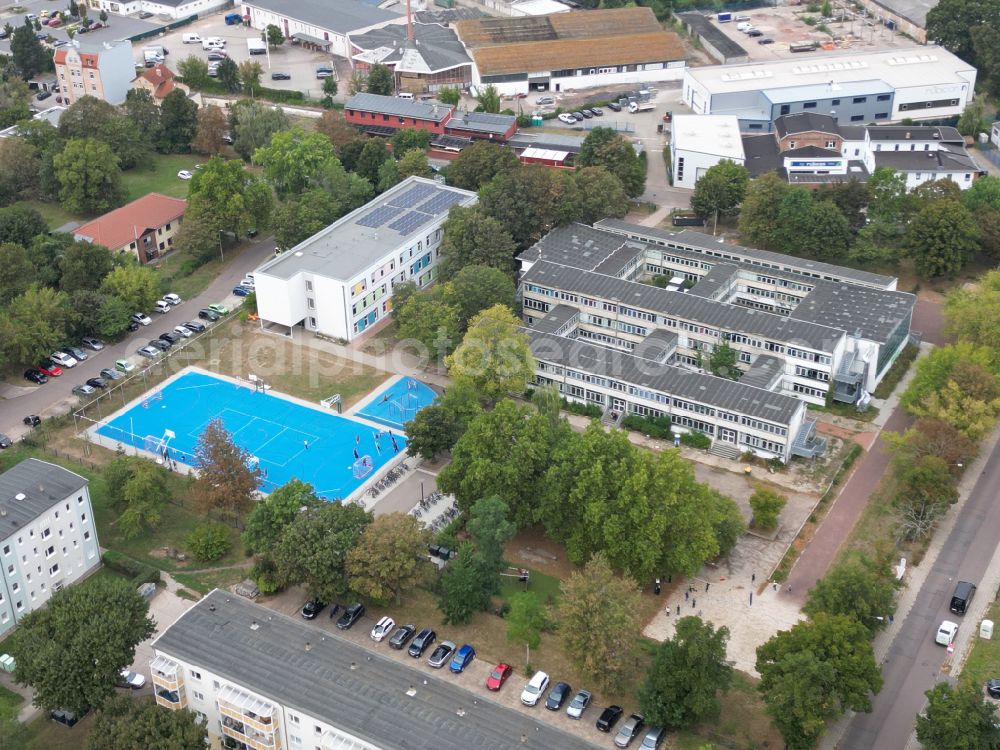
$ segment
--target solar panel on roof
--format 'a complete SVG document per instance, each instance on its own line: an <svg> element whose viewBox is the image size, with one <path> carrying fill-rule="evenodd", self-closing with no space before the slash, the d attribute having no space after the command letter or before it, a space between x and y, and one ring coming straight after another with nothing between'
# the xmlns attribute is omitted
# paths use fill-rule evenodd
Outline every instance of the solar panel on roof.
<svg viewBox="0 0 1000 750"><path fill-rule="evenodd" d="M437 188L433 185L423 184L418 184L392 201L392 205L398 206L402 208L412 208L418 203L437 192Z"/></svg>
<svg viewBox="0 0 1000 750"><path fill-rule="evenodd" d="M412 211L395 220L388 228L398 232L401 235L406 236L428 221L429 217L422 213L416 211Z"/></svg>
<svg viewBox="0 0 1000 750"><path fill-rule="evenodd" d="M436 195L416 208L419 211L434 215L446 210L464 200L465 196L449 191L441 191Z"/></svg>
<svg viewBox="0 0 1000 750"><path fill-rule="evenodd" d="M382 205L356 221L356 224L372 228L376 228L381 226L396 216L404 210L402 207L391 205Z"/></svg>

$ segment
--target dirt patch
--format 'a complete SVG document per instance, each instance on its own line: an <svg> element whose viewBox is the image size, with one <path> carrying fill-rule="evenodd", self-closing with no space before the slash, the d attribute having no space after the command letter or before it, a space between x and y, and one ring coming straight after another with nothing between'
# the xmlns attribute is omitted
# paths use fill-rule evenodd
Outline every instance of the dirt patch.
<svg viewBox="0 0 1000 750"><path fill-rule="evenodd" d="M512 564L534 569L561 580L567 579L577 569L567 558L564 547L547 538L541 529L529 528L519 532L506 543L505 550L505 559Z"/></svg>

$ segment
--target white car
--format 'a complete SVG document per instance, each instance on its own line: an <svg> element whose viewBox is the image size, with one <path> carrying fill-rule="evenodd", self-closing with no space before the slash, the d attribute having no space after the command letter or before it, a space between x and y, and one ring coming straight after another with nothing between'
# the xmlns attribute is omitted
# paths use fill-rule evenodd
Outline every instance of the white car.
<svg viewBox="0 0 1000 750"><path fill-rule="evenodd" d="M944 620L940 626L935 637L935 642L940 645L947 647L954 642L959 626L954 621Z"/></svg>
<svg viewBox="0 0 1000 750"><path fill-rule="evenodd" d="M174 327L173 331L179 335L185 338L189 337L193 335L191 330L186 327L182 325L179 325Z"/></svg>
<svg viewBox="0 0 1000 750"><path fill-rule="evenodd" d="M146 681L144 676L126 669L127 670L122 670L120 674L123 687L127 686L128 688L136 690L140 689L145 686Z"/></svg>
<svg viewBox="0 0 1000 750"><path fill-rule="evenodd" d="M545 672L539 671L534 674L530 680L525 686L520 697L521 702L525 705L530 706L535 706L549 684L549 677Z"/></svg>
<svg viewBox="0 0 1000 750"><path fill-rule="evenodd" d="M183 180L189 180L193 178L192 172L186 170L182 170L177 173L177 177Z"/></svg>
<svg viewBox="0 0 1000 750"><path fill-rule="evenodd" d="M57 364L64 368L70 368L75 367L78 363L77 359L65 352L57 351L52 354L50 358Z"/></svg>
<svg viewBox="0 0 1000 750"><path fill-rule="evenodd" d="M576 120L573 116L565 112L558 115L558 119L562 122L566 124L575 124Z"/></svg>
<svg viewBox="0 0 1000 750"><path fill-rule="evenodd" d="M371 639L377 642L381 642L386 636L392 632L395 626L395 623L393 619L387 616L383 616L376 624L371 631Z"/></svg>
<svg viewBox="0 0 1000 750"><path fill-rule="evenodd" d="M168 293L163 296L163 299L171 305L174 306L181 304L183 300L180 296L174 293Z"/></svg>
<svg viewBox="0 0 1000 750"><path fill-rule="evenodd" d="M131 316L131 320L144 326L149 326L152 322L151 318L147 315L138 311Z"/></svg>

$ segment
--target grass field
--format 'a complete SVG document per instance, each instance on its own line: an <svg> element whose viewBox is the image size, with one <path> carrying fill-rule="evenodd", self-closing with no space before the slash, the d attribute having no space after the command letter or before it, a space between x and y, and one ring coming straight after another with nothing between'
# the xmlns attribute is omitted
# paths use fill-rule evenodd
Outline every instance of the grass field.
<svg viewBox="0 0 1000 750"><path fill-rule="evenodd" d="M151 192L156 192L177 198L186 198L190 182L178 178L177 173L181 170L193 171L195 163L204 158L194 154L153 154L147 167L139 166L122 174L122 183L127 192L127 201L132 201Z"/></svg>
<svg viewBox="0 0 1000 750"><path fill-rule="evenodd" d="M982 639L977 637L973 638L973 644L959 678L962 683L972 684L982 689L988 679L1000 677L1000 642L995 635L993 639ZM1000 621L1000 603L994 602L987 611L985 618L996 622Z"/></svg>
<svg viewBox="0 0 1000 750"><path fill-rule="evenodd" d="M15 716L23 702L23 698L17 693L0 685L0 718Z"/></svg>
<svg viewBox="0 0 1000 750"><path fill-rule="evenodd" d="M66 211L57 203L53 203L36 200L23 200L12 205L32 208L38 211L46 222L51 231L70 222L78 222L83 223L91 217L77 216Z"/></svg>

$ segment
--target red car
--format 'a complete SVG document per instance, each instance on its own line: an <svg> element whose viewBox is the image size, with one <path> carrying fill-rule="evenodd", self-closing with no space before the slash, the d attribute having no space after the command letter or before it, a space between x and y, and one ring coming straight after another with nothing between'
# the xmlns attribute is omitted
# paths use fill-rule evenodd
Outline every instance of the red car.
<svg viewBox="0 0 1000 750"><path fill-rule="evenodd" d="M62 374L62 369L55 363L49 359L44 359L37 365L37 369L46 375L51 377L55 377Z"/></svg>
<svg viewBox="0 0 1000 750"><path fill-rule="evenodd" d="M513 672L512 667L505 663L500 663L492 670L486 681L486 687L492 691L498 691L503 685Z"/></svg>

